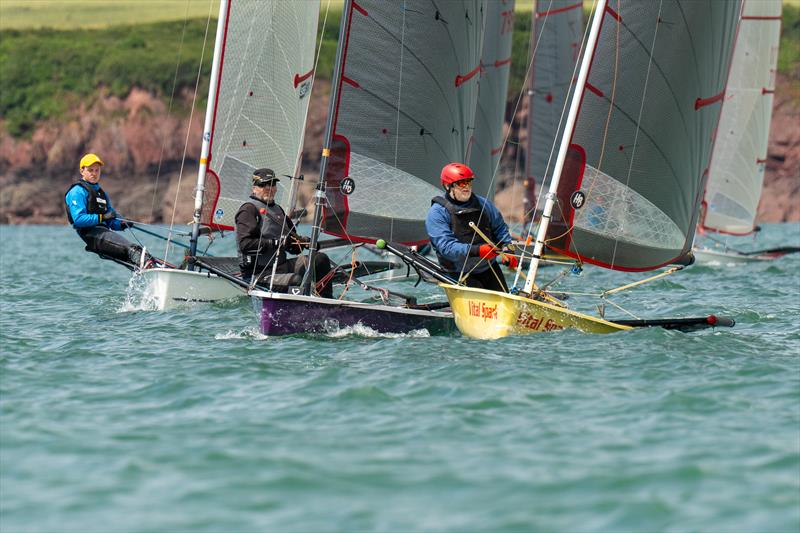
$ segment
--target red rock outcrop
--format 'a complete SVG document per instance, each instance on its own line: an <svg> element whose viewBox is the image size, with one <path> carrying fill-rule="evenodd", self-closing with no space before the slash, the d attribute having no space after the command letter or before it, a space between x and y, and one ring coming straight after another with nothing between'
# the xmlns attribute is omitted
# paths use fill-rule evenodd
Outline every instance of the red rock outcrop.
<svg viewBox="0 0 800 533"><path fill-rule="evenodd" d="M135 89L124 99L103 95L77 109L67 121L42 123L28 140L9 137L0 121L0 223L65 223L63 195L68 185L78 177L77 162L84 152L100 153L106 164L102 183L119 211L131 219L159 223L187 223L191 216L204 113L196 110L189 119L190 95L184 94L169 111L163 101L140 89ZM757 220L764 222L800 221L800 85L781 77L776 92L764 191ZM520 178L523 174L524 160L520 147L525 145L525 106L507 126L511 130L503 157L505 162L498 179L496 202L509 220L521 220L522 214ZM317 177L328 105L329 83L321 80L316 82L310 105L302 169L307 177L300 190L300 204L308 206Z"/></svg>

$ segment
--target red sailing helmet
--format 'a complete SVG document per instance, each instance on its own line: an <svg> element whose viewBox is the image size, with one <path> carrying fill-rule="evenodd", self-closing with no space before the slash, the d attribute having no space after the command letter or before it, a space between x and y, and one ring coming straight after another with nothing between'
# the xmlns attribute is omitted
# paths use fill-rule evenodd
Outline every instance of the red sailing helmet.
<svg viewBox="0 0 800 533"><path fill-rule="evenodd" d="M466 165L458 163L451 163L444 166L441 172L441 184L446 188L450 185L458 181L469 179L474 179L474 172Z"/></svg>

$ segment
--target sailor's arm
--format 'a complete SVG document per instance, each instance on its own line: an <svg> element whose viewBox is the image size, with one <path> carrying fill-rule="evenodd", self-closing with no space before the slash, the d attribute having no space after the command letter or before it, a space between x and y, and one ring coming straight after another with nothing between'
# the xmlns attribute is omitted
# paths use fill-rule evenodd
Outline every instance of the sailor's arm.
<svg viewBox="0 0 800 533"><path fill-rule="evenodd" d="M73 221L74 228L86 228L96 226L101 224L101 215L93 214L88 214L88 194L81 186L74 186L67 194L65 200Z"/></svg>
<svg viewBox="0 0 800 533"><path fill-rule="evenodd" d="M260 227L256 207L246 202L235 215L235 223L237 243L240 251L244 253L257 253L260 239Z"/></svg>

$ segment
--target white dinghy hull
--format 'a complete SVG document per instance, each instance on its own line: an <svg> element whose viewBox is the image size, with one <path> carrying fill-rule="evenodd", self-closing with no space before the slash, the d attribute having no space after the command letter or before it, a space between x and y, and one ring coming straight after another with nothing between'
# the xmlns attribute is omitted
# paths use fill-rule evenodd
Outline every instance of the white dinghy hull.
<svg viewBox="0 0 800 533"><path fill-rule="evenodd" d="M205 272L166 268L153 268L141 271L137 274L144 282L144 295L147 300L153 302L158 310L167 310L194 303L211 303L246 296L244 289L217 275Z"/></svg>
<svg viewBox="0 0 800 533"><path fill-rule="evenodd" d="M747 255L731 251L724 251L704 248L702 249L693 249L696 264L713 265L722 265L750 263L773 260L777 256L763 255Z"/></svg>

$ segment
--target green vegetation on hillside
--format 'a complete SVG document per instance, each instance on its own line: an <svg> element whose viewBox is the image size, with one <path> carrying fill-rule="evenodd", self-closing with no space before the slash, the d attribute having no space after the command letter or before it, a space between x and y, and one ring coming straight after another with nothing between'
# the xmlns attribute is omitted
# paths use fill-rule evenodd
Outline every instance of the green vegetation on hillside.
<svg viewBox="0 0 800 533"><path fill-rule="evenodd" d="M134 87L139 87L167 97L172 93L173 80L177 79L177 89L194 87L206 29L205 21L192 20L185 23L173 22L117 27L100 30L55 31L51 30L5 31L0 42L0 112L11 135L25 135L39 121L61 115L83 101L91 100L101 88L116 96L124 96ZM210 74L210 59L212 54L214 25L209 28L209 35L201 78L207 80Z"/></svg>
<svg viewBox="0 0 800 533"><path fill-rule="evenodd" d="M779 53L778 71L783 74L787 75L795 81L800 80L800 5L795 6L783 4L781 38Z"/></svg>
<svg viewBox="0 0 800 533"><path fill-rule="evenodd" d="M217 17L219 9L219 0L0 0L0 30L23 30L48 28L55 29L96 29L131 23L141 24L197 18Z"/></svg>
<svg viewBox="0 0 800 533"><path fill-rule="evenodd" d="M28 135L39 121L62 116L82 103L88 104L102 91L124 97L132 87L139 87L156 93L165 99L186 89L193 90L197 79L197 70L202 55L203 59L197 104L204 107L208 85L215 27L214 20L206 36L206 19L119 26L101 29L59 30L6 30L0 38L0 116L4 119L8 132L15 136ZM795 79L800 78L800 7L784 5L779 71ZM521 90L526 72L531 21L527 13L518 12L515 18L512 67L509 94L515 99ZM334 6L323 26L324 11L320 18L320 34L323 39L318 67L318 78L330 79L334 60L341 11Z"/></svg>

